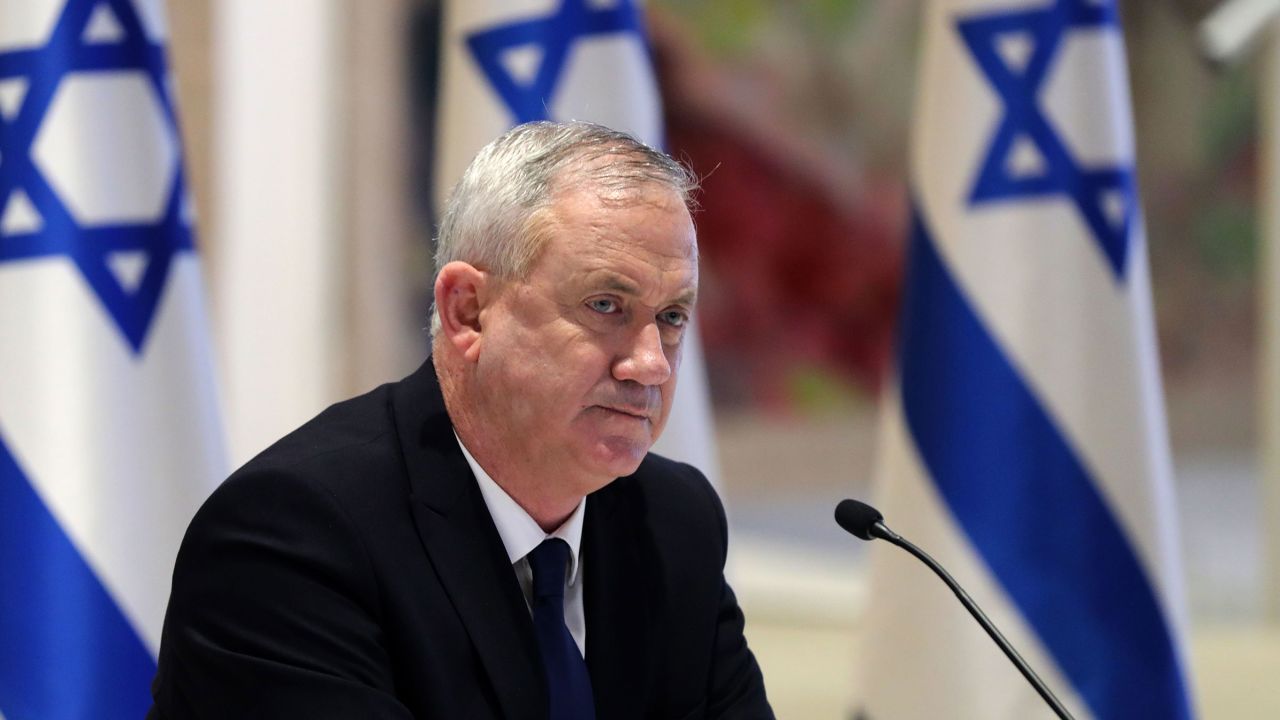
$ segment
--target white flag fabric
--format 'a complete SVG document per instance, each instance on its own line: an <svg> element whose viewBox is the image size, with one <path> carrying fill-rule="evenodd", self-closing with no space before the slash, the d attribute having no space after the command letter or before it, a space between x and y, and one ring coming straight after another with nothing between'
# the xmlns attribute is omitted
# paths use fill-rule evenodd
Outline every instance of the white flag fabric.
<svg viewBox="0 0 1280 720"><path fill-rule="evenodd" d="M948 567L1078 718L1188 718L1194 715L1185 652L1185 623L1169 456L1154 336L1146 245L1137 191L1123 39L1114 0L937 0L927 5L910 168L913 220L895 380L885 397L877 500L889 526L920 545ZM1051 716L1049 709L931 572L896 549L879 542L871 550L869 597L856 698L859 716L870 720L932 718L1019 719Z"/></svg>
<svg viewBox="0 0 1280 720"><path fill-rule="evenodd" d="M146 712L174 559L186 524L226 471L215 403L199 264L196 258L169 73L165 65L165 31L161 2L120 0L0 0L0 715L9 720L144 716Z"/></svg>
<svg viewBox="0 0 1280 720"><path fill-rule="evenodd" d="M440 83L438 95L435 180L436 208L440 208L472 157L488 142L516 124L545 119L590 121L627 132L655 148L664 145L660 99L650 60L641 8L635 0L458 0L444 3ZM655 451L699 467L716 483L718 474L709 397L696 321L686 340L673 409Z"/></svg>

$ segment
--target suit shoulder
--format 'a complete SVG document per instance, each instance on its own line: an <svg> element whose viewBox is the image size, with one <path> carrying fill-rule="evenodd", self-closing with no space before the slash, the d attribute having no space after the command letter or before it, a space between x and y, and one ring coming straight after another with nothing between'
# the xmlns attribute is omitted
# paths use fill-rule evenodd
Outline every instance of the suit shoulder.
<svg viewBox="0 0 1280 720"><path fill-rule="evenodd" d="M331 462L337 455L366 453L373 449L379 439L393 432L394 428L391 406L391 384L386 384L362 395L336 403L268 447L243 466L237 473L287 468L292 466Z"/></svg>
<svg viewBox="0 0 1280 720"><path fill-rule="evenodd" d="M285 556L303 556L318 548L331 555L348 556L346 567L363 567L363 547L389 519L406 514L407 476L396 435L390 397L392 385L384 385L365 394L330 406L311 420L274 443L229 476L204 502L188 527L179 557L191 559L224 553L226 545L256 546L264 558L268 547L282 563Z"/></svg>
<svg viewBox="0 0 1280 720"><path fill-rule="evenodd" d="M224 485L239 483L253 477L287 475L323 482L337 492L343 485L373 477L383 477L402 472L403 462L396 437L394 418L391 406L391 383L356 397L332 405L315 417L271 445L232 474Z"/></svg>
<svg viewBox="0 0 1280 720"><path fill-rule="evenodd" d="M390 402L390 385L384 385L366 394L335 404L270 446L229 476L205 502L190 529L252 514L255 508L269 509L279 523L286 518L322 517L334 513L356 517L368 514L376 516L395 511L407 496L407 474L397 438ZM326 509L317 516L313 511Z"/></svg>

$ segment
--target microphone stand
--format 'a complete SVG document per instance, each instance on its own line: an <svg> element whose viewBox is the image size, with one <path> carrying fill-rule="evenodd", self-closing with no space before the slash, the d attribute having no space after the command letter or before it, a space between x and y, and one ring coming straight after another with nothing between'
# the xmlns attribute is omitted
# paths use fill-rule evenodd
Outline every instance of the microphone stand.
<svg viewBox="0 0 1280 720"><path fill-rule="evenodd" d="M963 589L941 565L914 544L892 531L882 521L875 521L868 530L871 536L884 540L905 550L921 561L942 579L968 611L1056 714L1062 720L1075 720L1064 706Z"/></svg>

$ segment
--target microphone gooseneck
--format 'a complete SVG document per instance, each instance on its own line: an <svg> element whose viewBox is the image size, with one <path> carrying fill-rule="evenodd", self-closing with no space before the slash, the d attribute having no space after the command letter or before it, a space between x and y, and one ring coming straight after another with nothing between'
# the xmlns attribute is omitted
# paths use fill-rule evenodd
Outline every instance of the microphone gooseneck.
<svg viewBox="0 0 1280 720"><path fill-rule="evenodd" d="M853 499L845 499L838 504L835 511L836 522L846 531L864 540L879 538L903 549L921 561L943 580L969 612L1061 720L1075 720L1064 706L954 578L938 563L920 548L891 530L884 524L882 514L871 506Z"/></svg>

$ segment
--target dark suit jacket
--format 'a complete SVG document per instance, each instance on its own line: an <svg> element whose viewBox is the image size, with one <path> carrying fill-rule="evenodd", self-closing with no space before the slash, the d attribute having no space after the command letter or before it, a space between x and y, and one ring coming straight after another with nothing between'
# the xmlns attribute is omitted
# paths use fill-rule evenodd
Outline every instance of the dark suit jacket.
<svg viewBox="0 0 1280 720"><path fill-rule="evenodd" d="M191 523L178 557L162 639L151 718L360 718L545 719L546 689L529 612L491 517L451 429L431 360L410 377L330 408L238 470L212 495ZM723 576L727 527L722 507L704 477L693 468L650 454L636 471L589 496L582 544L588 664L600 720L631 718L771 718L760 671L743 638L743 616Z"/></svg>

